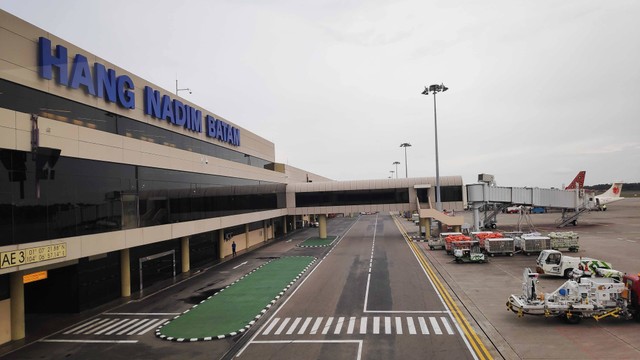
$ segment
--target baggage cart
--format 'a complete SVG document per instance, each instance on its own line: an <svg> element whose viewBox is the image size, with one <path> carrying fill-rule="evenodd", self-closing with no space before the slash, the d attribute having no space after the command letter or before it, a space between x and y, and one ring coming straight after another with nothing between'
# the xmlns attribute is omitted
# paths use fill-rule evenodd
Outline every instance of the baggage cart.
<svg viewBox="0 0 640 360"><path fill-rule="evenodd" d="M549 237L536 235L532 236L528 236L525 233L524 235L516 239L515 245L517 249L521 250L527 256L533 253L539 253L543 250L551 249L551 240Z"/></svg>
<svg viewBox="0 0 640 360"><path fill-rule="evenodd" d="M489 256L493 256L497 254L501 255L505 255L512 256L515 251L515 242L513 238L487 238L485 241L485 251Z"/></svg>
<svg viewBox="0 0 640 360"><path fill-rule="evenodd" d="M566 232L552 232L547 235L551 238L551 248L555 250L561 250L565 249L572 252L579 252L579 237L577 233L572 231Z"/></svg>

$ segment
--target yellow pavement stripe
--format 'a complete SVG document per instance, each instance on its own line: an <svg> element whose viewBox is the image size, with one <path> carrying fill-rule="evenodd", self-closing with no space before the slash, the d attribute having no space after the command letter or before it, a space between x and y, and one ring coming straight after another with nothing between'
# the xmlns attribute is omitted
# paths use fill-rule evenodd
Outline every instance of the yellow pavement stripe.
<svg viewBox="0 0 640 360"><path fill-rule="evenodd" d="M440 281L432 269L424 255L413 241L412 242L403 227L395 216L394 221L396 225L409 245L421 264L423 268L428 274L458 323L461 327L465 336L466 337L476 353L479 359L493 359L490 353L476 333L445 287Z"/></svg>

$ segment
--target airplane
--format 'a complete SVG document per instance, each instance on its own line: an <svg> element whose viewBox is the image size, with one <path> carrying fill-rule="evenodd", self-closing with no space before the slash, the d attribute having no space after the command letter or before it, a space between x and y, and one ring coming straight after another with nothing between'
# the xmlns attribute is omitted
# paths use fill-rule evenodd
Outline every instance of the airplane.
<svg viewBox="0 0 640 360"><path fill-rule="evenodd" d="M594 196L589 200L595 203L595 209L603 211L606 211L608 204L625 199L625 198L620 196L623 184L624 183L613 183L611 187L607 191L602 194Z"/></svg>
<svg viewBox="0 0 640 360"><path fill-rule="evenodd" d="M565 189L565 190L569 190L574 189L577 187L578 189L582 189L584 187L584 183L586 172L587 171L580 171L572 181Z"/></svg>

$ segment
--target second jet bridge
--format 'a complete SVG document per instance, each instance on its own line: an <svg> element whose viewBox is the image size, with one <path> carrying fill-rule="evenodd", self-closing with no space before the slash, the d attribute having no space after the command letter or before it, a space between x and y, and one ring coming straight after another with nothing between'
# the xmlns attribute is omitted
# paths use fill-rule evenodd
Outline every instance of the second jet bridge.
<svg viewBox="0 0 640 360"><path fill-rule="evenodd" d="M570 190L551 189L522 187L505 187L491 186L486 183L467 184L467 199L469 206L473 211L473 227L476 231L485 225L480 218L479 209L487 204L497 204L498 209L510 204L537 207L556 208L566 210L575 210L571 217L563 217L559 225L560 227L565 225L570 222L575 221L580 214L589 209L588 196L584 196L584 192L578 189Z"/></svg>

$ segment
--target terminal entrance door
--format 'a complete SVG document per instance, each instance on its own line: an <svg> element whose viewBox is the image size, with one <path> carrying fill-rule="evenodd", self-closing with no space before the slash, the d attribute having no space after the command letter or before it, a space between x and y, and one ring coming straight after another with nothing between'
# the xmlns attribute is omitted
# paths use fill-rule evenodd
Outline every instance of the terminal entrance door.
<svg viewBox="0 0 640 360"><path fill-rule="evenodd" d="M144 287L148 287L158 281L170 278L175 277L176 273L176 259L175 250L171 250L144 257L139 258L139 290L142 291Z"/></svg>

